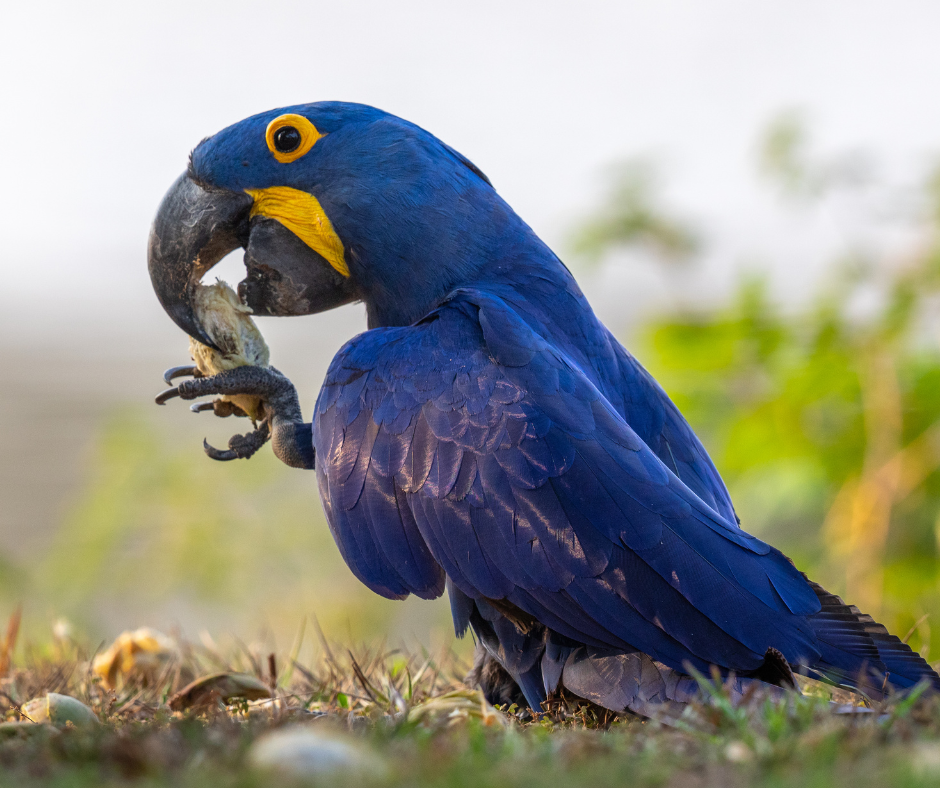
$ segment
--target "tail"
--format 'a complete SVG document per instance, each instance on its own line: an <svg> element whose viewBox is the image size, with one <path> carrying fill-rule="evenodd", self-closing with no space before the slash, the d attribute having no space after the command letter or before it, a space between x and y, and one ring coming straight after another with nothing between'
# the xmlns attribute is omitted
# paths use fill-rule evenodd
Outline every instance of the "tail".
<svg viewBox="0 0 940 788"><path fill-rule="evenodd" d="M809 581L822 606L821 611L809 618L821 647L821 659L812 666L806 666L809 672L818 676L860 689L874 699L880 699L891 689L907 689L925 680L940 692L940 677L922 657L870 616L861 613L857 607L849 605L817 584Z"/></svg>

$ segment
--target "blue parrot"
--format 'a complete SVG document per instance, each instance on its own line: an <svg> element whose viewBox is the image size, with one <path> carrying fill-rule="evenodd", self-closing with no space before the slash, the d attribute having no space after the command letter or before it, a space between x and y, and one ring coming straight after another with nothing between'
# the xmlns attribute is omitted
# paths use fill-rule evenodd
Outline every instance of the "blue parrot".
<svg viewBox="0 0 940 788"><path fill-rule="evenodd" d="M278 370L247 366L203 378L192 366L168 370L166 381L188 376L157 400L251 393L264 401L264 419L253 433L232 438L228 450L206 449L217 460L250 456L270 437L276 455L293 467L314 469L330 529L349 568L368 588L389 599L449 597L458 636L472 630L479 647L473 678L492 701L518 700L538 711L546 700L566 692L612 710L653 716L692 697L696 674L717 670L740 692L755 682L793 687L794 671L862 689L874 698L924 681L940 689L940 678L922 658L879 624L806 578L784 554L740 528L728 491L702 444L661 387L597 318L569 270L504 201L478 166L425 130L378 109L350 103L324 102L277 109L248 118L201 142L160 206L150 237L148 269L165 311L191 336L213 345L191 304L199 279L228 252L243 246L247 273L238 294L257 315L309 314L358 300L365 304L369 329L342 346L329 367L311 422L303 421L294 387Z"/></svg>

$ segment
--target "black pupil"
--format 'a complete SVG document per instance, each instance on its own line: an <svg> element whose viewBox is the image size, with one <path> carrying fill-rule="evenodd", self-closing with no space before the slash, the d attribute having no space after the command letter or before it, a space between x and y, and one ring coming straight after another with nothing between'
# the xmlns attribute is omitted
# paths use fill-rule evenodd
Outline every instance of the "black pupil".
<svg viewBox="0 0 940 788"><path fill-rule="evenodd" d="M294 126L284 126L276 131L273 138L276 150L283 153L289 153L294 151L301 145L301 134Z"/></svg>

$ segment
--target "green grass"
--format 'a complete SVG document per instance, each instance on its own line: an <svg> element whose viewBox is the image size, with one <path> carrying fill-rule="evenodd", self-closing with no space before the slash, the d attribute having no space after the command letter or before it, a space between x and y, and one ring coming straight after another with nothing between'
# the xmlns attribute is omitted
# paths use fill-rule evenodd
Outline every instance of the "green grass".
<svg viewBox="0 0 940 788"><path fill-rule="evenodd" d="M351 652L323 644L316 664L298 665L285 655L272 659L241 648L225 655L206 647L180 642L147 669L131 671L117 689L107 689L91 667L89 655L70 642L30 651L9 668L1 686L10 706L8 719L17 719L16 705L49 691L72 695L93 707L102 723L89 729L66 726L60 731L28 723L0 735L0 786L260 786L306 783L251 766L253 742L275 729L301 725L351 742L383 765L366 778L352 766L309 784L476 787L565 785L614 786L914 786L940 784L940 700L932 697L896 698L856 714L834 714L825 689L815 695L792 694L782 699L754 694L735 706L717 683L711 683L675 726L613 715L568 698L536 718L512 708L496 711L459 683L466 668L454 655L406 654L381 648ZM223 670L251 673L274 689L276 701L231 701L227 707L211 696L202 707L172 712L168 701L190 679Z"/></svg>

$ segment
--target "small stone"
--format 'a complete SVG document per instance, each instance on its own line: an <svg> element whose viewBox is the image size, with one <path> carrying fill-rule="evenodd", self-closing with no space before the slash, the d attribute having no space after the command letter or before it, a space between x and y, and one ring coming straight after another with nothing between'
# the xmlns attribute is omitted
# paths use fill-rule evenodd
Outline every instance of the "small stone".
<svg viewBox="0 0 940 788"><path fill-rule="evenodd" d="M318 730L310 725L293 725L264 735L255 742L249 754L249 761L256 769L275 772L294 778L325 777L342 773L368 777L381 777L387 774L387 768L381 758L370 749L351 738L329 731Z"/></svg>
<svg viewBox="0 0 940 788"><path fill-rule="evenodd" d="M910 761L912 767L915 773L924 777L935 777L940 774L940 745L932 742L923 742L914 747Z"/></svg>
<svg viewBox="0 0 940 788"><path fill-rule="evenodd" d="M742 741L732 741L725 747L725 759L732 763L745 763L753 760L754 754L750 748Z"/></svg>
<svg viewBox="0 0 940 788"><path fill-rule="evenodd" d="M81 727L93 724L98 724L99 720L92 709L73 697L49 692L46 696L34 699L21 706L21 713L29 722L38 723L49 723L58 728L64 728L70 724L76 727Z"/></svg>

